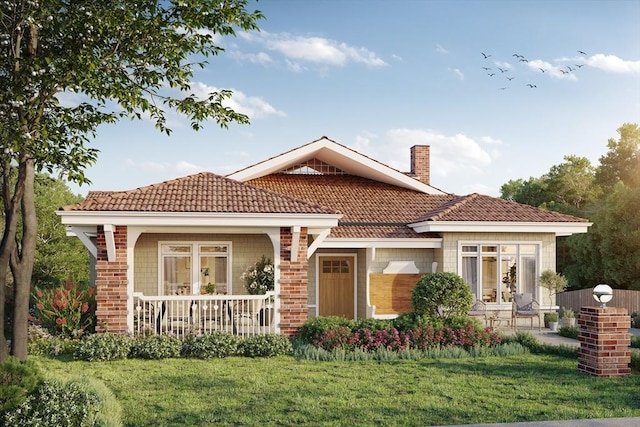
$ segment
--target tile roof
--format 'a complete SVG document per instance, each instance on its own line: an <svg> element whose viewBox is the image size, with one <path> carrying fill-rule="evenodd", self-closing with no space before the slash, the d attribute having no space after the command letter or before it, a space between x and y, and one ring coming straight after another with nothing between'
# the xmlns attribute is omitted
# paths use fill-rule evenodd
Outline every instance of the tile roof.
<svg viewBox="0 0 640 427"><path fill-rule="evenodd" d="M267 189L259 188L207 172L196 174L128 191L118 192L97 191L89 193L84 201L74 205L64 207L63 210L72 211L125 211L235 213L335 214L335 211L312 202L297 200L291 196L275 193Z"/></svg>
<svg viewBox="0 0 640 427"><path fill-rule="evenodd" d="M387 238L391 239L400 238L427 239L440 238L441 236L435 233L418 233L405 225L340 225L331 229L330 238L366 238L383 239Z"/></svg>
<svg viewBox="0 0 640 427"><path fill-rule="evenodd" d="M516 222L573 222L589 222L585 219L553 211L551 211L498 198L475 193L465 196L459 196L431 212L426 213L415 222L430 221L469 221Z"/></svg>

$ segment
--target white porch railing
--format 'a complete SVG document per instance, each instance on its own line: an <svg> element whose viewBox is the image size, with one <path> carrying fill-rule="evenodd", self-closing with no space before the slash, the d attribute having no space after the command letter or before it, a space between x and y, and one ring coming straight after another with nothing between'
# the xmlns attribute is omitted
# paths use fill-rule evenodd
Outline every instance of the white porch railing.
<svg viewBox="0 0 640 427"><path fill-rule="evenodd" d="M276 323L274 317L274 292L268 292L264 295L190 295L148 296L137 292L133 294L134 300L134 335L141 335L151 333L172 335L182 337L188 334L203 334L215 331L222 331L242 336L249 336L276 333Z"/></svg>

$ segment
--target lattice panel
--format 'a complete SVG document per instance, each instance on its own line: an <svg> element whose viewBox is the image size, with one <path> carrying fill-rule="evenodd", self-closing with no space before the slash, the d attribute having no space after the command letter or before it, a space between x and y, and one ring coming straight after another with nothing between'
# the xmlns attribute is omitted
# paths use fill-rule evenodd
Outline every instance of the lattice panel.
<svg viewBox="0 0 640 427"><path fill-rule="evenodd" d="M339 169L320 160L314 158L299 164L293 166L289 168L282 171L282 173L294 174L325 175L342 175L346 173L340 169Z"/></svg>

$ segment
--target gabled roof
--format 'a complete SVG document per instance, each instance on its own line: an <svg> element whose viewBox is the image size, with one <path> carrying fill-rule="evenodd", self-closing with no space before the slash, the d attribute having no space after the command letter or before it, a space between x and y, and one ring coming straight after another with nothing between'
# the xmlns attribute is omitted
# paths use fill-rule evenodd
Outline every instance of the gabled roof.
<svg viewBox="0 0 640 427"><path fill-rule="evenodd" d="M189 212L212 213L241 213L260 214L269 213L292 214L336 214L335 210L301 200L297 200L290 196L277 193L245 184L212 173L205 172L123 192L90 192L84 201L74 205L63 207L63 211L142 212Z"/></svg>
<svg viewBox="0 0 640 427"><path fill-rule="evenodd" d="M299 164L315 159L333 166L345 173L397 186L403 188L423 192L429 194L446 194L442 191L422 182L401 172L323 136L323 137L289 151L273 157L228 175L229 178L244 182L264 176L280 172Z"/></svg>

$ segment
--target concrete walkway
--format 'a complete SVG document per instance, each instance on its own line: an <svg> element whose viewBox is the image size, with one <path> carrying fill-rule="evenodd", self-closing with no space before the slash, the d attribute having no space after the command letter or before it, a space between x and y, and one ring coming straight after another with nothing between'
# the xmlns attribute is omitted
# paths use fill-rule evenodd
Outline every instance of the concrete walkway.
<svg viewBox="0 0 640 427"><path fill-rule="evenodd" d="M519 427L640 427L640 417L632 417L628 418L587 419L579 420L547 421L540 421L513 423L470 424L451 426L447 427L506 427L510 426ZM578 340L564 337L547 329L543 328L539 331L536 327L533 330L519 327L518 332L526 332L531 334L540 342L546 344L572 346L579 347L580 344ZM512 329L507 327L498 329L505 335L511 335L515 333ZM640 335L640 329L634 329L632 328L628 331L633 335Z"/></svg>

